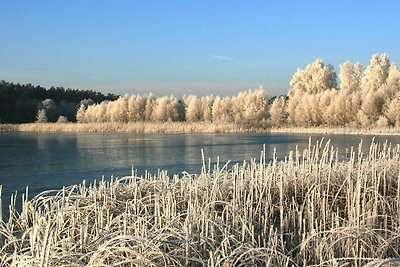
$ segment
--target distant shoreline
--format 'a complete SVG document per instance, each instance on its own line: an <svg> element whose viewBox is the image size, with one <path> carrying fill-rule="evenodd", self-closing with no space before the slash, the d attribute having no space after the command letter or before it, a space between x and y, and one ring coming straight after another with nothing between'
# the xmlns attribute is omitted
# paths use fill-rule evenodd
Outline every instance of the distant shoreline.
<svg viewBox="0 0 400 267"><path fill-rule="evenodd" d="M273 128L249 127L232 123L227 124L223 123L200 122L196 123L180 122L138 122L136 123L37 123L15 124L0 124L0 132L110 132L145 133L282 133L305 134L338 134L359 135L363 134L368 135L400 135L400 128L367 129L349 128L309 127L287 127Z"/></svg>

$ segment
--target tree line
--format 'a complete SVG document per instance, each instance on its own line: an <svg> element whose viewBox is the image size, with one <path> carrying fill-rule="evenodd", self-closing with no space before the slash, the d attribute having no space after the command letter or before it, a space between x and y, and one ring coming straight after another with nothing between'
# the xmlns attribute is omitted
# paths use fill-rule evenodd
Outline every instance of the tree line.
<svg viewBox="0 0 400 267"><path fill-rule="evenodd" d="M365 67L359 63L343 62L338 77L333 66L319 59L296 72L290 82L291 88L287 95L270 98L261 87L257 89L244 91L234 96L206 96L186 95L180 99L173 96L158 97L153 94L116 96L103 94L91 91L83 91L58 88L46 89L29 85L17 85L1 81L0 86L0 117L3 122L59 121L98 122L161 122L172 121L234 123L252 127L305 127L316 126L349 127L400 127L400 72L397 65L391 62L387 54L373 55L369 65Z"/></svg>
<svg viewBox="0 0 400 267"><path fill-rule="evenodd" d="M213 97L212 95L201 97L194 95L185 96L181 99L171 96L156 97L154 94L143 95L128 95L122 96L114 101L105 101L101 103L87 106L82 105L77 112L77 122L137 122L154 121L158 122L175 121L200 122L203 121L225 123L237 123L255 126L265 122L267 111L268 101L268 97L263 89L259 89L242 92L235 96L229 97Z"/></svg>
<svg viewBox="0 0 400 267"><path fill-rule="evenodd" d="M108 101L89 106L82 105L78 111L76 119L80 122L126 122L149 121L181 121L196 122L205 121L221 123L237 123L248 126L269 127L295 126L300 127L320 126L345 127L400 127L400 72L396 63L391 63L387 54L373 55L369 65L365 67L358 63L345 62L341 65L338 78L332 65L326 65L322 59L318 59L303 69L298 69L290 82L291 88L287 95L272 98L268 97L262 88L242 92L235 96L229 97L211 96L198 97L194 95L185 96L179 100L172 96L156 97L152 94L142 96L138 95L125 95L114 101Z"/></svg>
<svg viewBox="0 0 400 267"><path fill-rule="evenodd" d="M286 124L297 126L318 126L323 125L327 126L372 127L400 127L400 72L398 67L395 63L391 63L387 54L373 55L368 66L364 67L359 63L354 64L349 61L344 62L340 67L339 79L340 88L337 84L337 77L333 66L324 64L323 60L319 59L309 65L304 69L299 69L294 75L291 81L291 89L288 94L288 100L276 99L272 104L270 111L274 126L280 126Z"/></svg>
<svg viewBox="0 0 400 267"><path fill-rule="evenodd" d="M112 94L105 95L99 92L88 90L66 89L62 87L52 87L48 89L40 86L34 86L30 84L26 84L22 85L2 80L0 83L0 122L5 123L24 123L36 121L38 118L43 121L56 122L60 117L65 120L73 122L76 121L76 113L82 101L86 103L88 98L90 103L100 103L106 100L114 100L118 97Z"/></svg>

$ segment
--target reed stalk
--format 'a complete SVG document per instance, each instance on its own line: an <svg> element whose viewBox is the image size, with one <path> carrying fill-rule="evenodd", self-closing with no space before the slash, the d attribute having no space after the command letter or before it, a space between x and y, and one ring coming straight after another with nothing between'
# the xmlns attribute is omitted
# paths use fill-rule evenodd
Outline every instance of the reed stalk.
<svg viewBox="0 0 400 267"><path fill-rule="evenodd" d="M329 142L319 141L315 143L311 142L304 151L295 150L282 160L278 160L275 151L272 161L265 160L266 151L261 151L260 158L233 165L229 164L210 166L202 155L202 172L198 174L183 173L179 175L171 175L161 170L155 175L148 173L138 178L133 170L131 176L99 181L89 185L84 183L56 190L43 192L28 200L28 189L23 196L22 210L18 211L15 206L16 195L11 199L9 220L0 221L0 266L328 266L396 266L400 261L400 146L387 143L378 144L373 142L368 153L362 154L362 146L348 149L346 157L342 157Z"/></svg>

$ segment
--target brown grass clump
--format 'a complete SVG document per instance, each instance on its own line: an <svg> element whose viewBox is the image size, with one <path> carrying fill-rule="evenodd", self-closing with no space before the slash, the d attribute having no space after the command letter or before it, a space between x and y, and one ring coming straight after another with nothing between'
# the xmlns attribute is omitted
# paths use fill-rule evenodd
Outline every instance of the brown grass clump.
<svg viewBox="0 0 400 267"><path fill-rule="evenodd" d="M15 198L10 204L10 219L0 224L0 266L363 266L398 266L400 255L400 179L400 147L387 144L372 144L367 155L363 155L360 149L352 149L348 158L340 161L337 151L327 143L318 142L303 151L292 151L282 162L275 159L266 163L264 150L259 159L229 167L225 166L203 167L202 173L194 175L186 174L170 176L164 171L154 176L147 174L143 177L130 176L112 181L102 181L88 186L84 183L54 191L43 192L29 201L24 195L22 211L18 213L14 208Z"/></svg>

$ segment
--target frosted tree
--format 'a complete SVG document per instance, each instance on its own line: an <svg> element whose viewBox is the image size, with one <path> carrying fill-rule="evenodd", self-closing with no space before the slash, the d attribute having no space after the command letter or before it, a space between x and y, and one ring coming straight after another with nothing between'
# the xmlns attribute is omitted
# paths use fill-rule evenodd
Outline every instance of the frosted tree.
<svg viewBox="0 0 400 267"><path fill-rule="evenodd" d="M306 66L305 70L299 69L294 75L290 83L292 87L293 93L304 93L315 94L323 91L328 89L337 88L336 78L336 74L332 65L325 65L323 59L317 59L316 61Z"/></svg>
<svg viewBox="0 0 400 267"><path fill-rule="evenodd" d="M366 69L361 83L361 87L364 93L366 94L373 91L377 91L381 86L385 84L389 74L389 70L390 66L389 57L387 54L382 54L381 56L377 55L373 55L371 59L370 64Z"/></svg>
<svg viewBox="0 0 400 267"><path fill-rule="evenodd" d="M234 119L232 107L232 100L231 98L226 96L227 97L222 98L221 101L221 108L220 113L221 111L221 116L220 118L222 122L226 123L230 123L234 122Z"/></svg>
<svg viewBox="0 0 400 267"><path fill-rule="evenodd" d="M323 92L319 98L318 108L320 113L321 119L322 124L330 124L336 119L335 116L330 116L335 113L334 102L336 98L338 90L327 90Z"/></svg>
<svg viewBox="0 0 400 267"><path fill-rule="evenodd" d="M183 100L185 104L186 109L186 113L185 117L187 122L195 122L200 120L201 118L201 107L200 102L197 97L198 96L192 95L188 95L190 96L184 96Z"/></svg>
<svg viewBox="0 0 400 267"><path fill-rule="evenodd" d="M389 68L388 73L388 77L386 81L386 82L388 86L398 89L395 91L400 91L400 71L397 65L398 64L392 63Z"/></svg>
<svg viewBox="0 0 400 267"><path fill-rule="evenodd" d="M375 92L371 92L364 96L362 101L361 108L358 113L358 118L359 122L363 127L370 126L375 123L382 114L384 102L383 97L379 94Z"/></svg>
<svg viewBox="0 0 400 267"><path fill-rule="evenodd" d="M355 124L357 120L357 114L361 107L360 91L355 92L351 93L347 91L341 90L337 91L332 89L330 96L330 104L324 108L322 104L321 112L323 112L323 120L326 125L335 126L356 126Z"/></svg>
<svg viewBox="0 0 400 267"><path fill-rule="evenodd" d="M44 123L48 122L47 115L46 116L46 111L44 109L40 109L37 114L36 117L36 123Z"/></svg>
<svg viewBox="0 0 400 267"><path fill-rule="evenodd" d="M133 122L137 121L137 118L140 111L139 112L139 107L137 104L136 99L136 95L130 95L128 99L128 112L127 117L128 115L128 120L129 122Z"/></svg>
<svg viewBox="0 0 400 267"><path fill-rule="evenodd" d="M89 106L94 105L94 104L93 100L89 99L85 99L80 101L79 107L76 113L76 118L77 122L81 123L88 122L86 118L86 110Z"/></svg>
<svg viewBox="0 0 400 267"><path fill-rule="evenodd" d="M266 118L267 104L267 98L264 90L261 87L255 91L251 90L241 92L236 96L232 97L231 101L232 103L232 114L236 123L246 124L253 125L259 124L263 118Z"/></svg>
<svg viewBox="0 0 400 267"><path fill-rule="evenodd" d="M285 98L281 96L282 97L276 97L271 105L270 110L269 108L270 117L269 119L272 126L278 127L282 125L285 121L286 117L286 105Z"/></svg>
<svg viewBox="0 0 400 267"><path fill-rule="evenodd" d="M59 116L58 120L57 118L57 123L68 123L68 121L67 117L63 116Z"/></svg>
<svg viewBox="0 0 400 267"><path fill-rule="evenodd" d="M110 102L111 116L111 121L114 122L128 122L128 96L126 95L122 97L119 97L117 100Z"/></svg>
<svg viewBox="0 0 400 267"><path fill-rule="evenodd" d="M344 126L381 127L394 126L398 124L398 101L400 93L400 72L396 64L390 63L388 54L385 54L372 56L370 64L364 69L359 63L353 64L347 61L341 65L339 74L341 89L336 91L333 68L330 66L325 66L320 59L309 65L303 70L298 70L291 81L292 89L288 92L289 100L287 104L288 120L291 124L298 126L314 126L322 124L334 126Z"/></svg>
<svg viewBox="0 0 400 267"><path fill-rule="evenodd" d="M213 103L212 110L212 121L216 122L221 121L222 117L222 100L220 96L217 96L214 101Z"/></svg>
<svg viewBox="0 0 400 267"><path fill-rule="evenodd" d="M77 111L76 116L76 118L77 122L82 123L83 123L87 122L85 114L86 112L86 108L84 104L81 104Z"/></svg>
<svg viewBox="0 0 400 267"><path fill-rule="evenodd" d="M110 122L112 117L108 117L107 110L109 104L111 105L112 102L104 101L99 104L88 106L85 112L85 118L86 122L95 122L99 123L106 122Z"/></svg>
<svg viewBox="0 0 400 267"><path fill-rule="evenodd" d="M212 121L212 109L214 101L214 99L212 95L210 96L206 96L201 98L200 100L200 104L202 117L204 121Z"/></svg>
<svg viewBox="0 0 400 267"><path fill-rule="evenodd" d="M114 110L113 103L116 100L112 101L111 101L107 103L106 108L106 119L107 117L106 121L108 122L111 122L112 120L112 118Z"/></svg>
<svg viewBox="0 0 400 267"><path fill-rule="evenodd" d="M110 102L108 101L104 101L97 105L97 113L96 111L97 118L96 122L110 122L111 120L111 118L109 118L107 112L107 108Z"/></svg>
<svg viewBox="0 0 400 267"><path fill-rule="evenodd" d="M323 120L326 125L337 126L343 126L347 125L350 121L355 119L356 114L352 114L351 103L351 97L353 94L347 91L341 90L340 91L332 90L330 94L322 97L321 106L321 111L323 114ZM329 101L323 98L329 98Z"/></svg>
<svg viewBox="0 0 400 267"><path fill-rule="evenodd" d="M346 104L347 102L346 109L347 113L346 119L347 117L347 125L353 126L357 126L357 119L358 113L361 108L362 100L362 92L356 92L350 95L346 98L347 100Z"/></svg>
<svg viewBox="0 0 400 267"><path fill-rule="evenodd" d="M163 122L168 121L175 121L178 119L178 115L177 104L178 102L176 98L172 96L168 97L164 96L164 97L157 98L154 106L153 115L153 120L155 121L159 121Z"/></svg>
<svg viewBox="0 0 400 267"><path fill-rule="evenodd" d="M230 97L225 97L221 98L220 96L217 96L214 101L212 109L212 114L213 122L226 123L230 123L234 121L232 105L232 101Z"/></svg>
<svg viewBox="0 0 400 267"><path fill-rule="evenodd" d="M95 116L96 110L95 110L97 105L95 103L94 105L88 106L84 112L85 122L94 122L96 121L96 117Z"/></svg>
<svg viewBox="0 0 400 267"><path fill-rule="evenodd" d="M233 118L236 123L245 123L244 120L245 103L248 93L247 91L243 92L239 92L237 96L233 96L231 99L231 100L232 106L231 104Z"/></svg>
<svg viewBox="0 0 400 267"><path fill-rule="evenodd" d="M320 120L321 115L319 111L319 98L316 94L302 93L297 93L290 97L287 106L288 122L295 126L307 126L318 125L321 123Z"/></svg>
<svg viewBox="0 0 400 267"><path fill-rule="evenodd" d="M152 120L155 121L167 121L167 112L168 98L166 97L161 97L157 98L154 104L154 107L152 115L153 116Z"/></svg>
<svg viewBox="0 0 400 267"><path fill-rule="evenodd" d="M256 125L260 124L263 120L267 118L268 113L266 112L268 111L267 107L268 99L264 89L261 87L256 90L249 90L245 93L243 97L242 108L242 118L244 123L252 125Z"/></svg>
<svg viewBox="0 0 400 267"><path fill-rule="evenodd" d="M321 115L319 102L321 96L314 96L330 89L336 89L337 85L336 80L336 74L332 65L325 65L323 59L317 59L316 61L306 66L305 70L299 69L294 75L290 83L292 87L288 94L289 100L287 105L288 121L293 125L299 126L314 125L319 125L324 123Z"/></svg>
<svg viewBox="0 0 400 267"><path fill-rule="evenodd" d="M146 104L146 100L143 96L137 95L133 95L129 97L128 102L128 120L131 122L139 121L143 121L144 119L145 108Z"/></svg>
<svg viewBox="0 0 400 267"><path fill-rule="evenodd" d="M384 97L385 101L385 103L389 103L396 95L400 90L400 72L396 64L392 63L389 68L388 72L388 76L385 83L378 89L378 92Z"/></svg>
<svg viewBox="0 0 400 267"><path fill-rule="evenodd" d="M319 100L320 94L307 94L307 97L304 97L302 103L303 101L304 108L306 111L299 114L299 121L300 121L302 125L309 126L317 126L321 124L321 113L319 107Z"/></svg>
<svg viewBox="0 0 400 267"><path fill-rule="evenodd" d="M338 90L334 89L329 89L331 90L326 90L317 94L310 95L307 102L306 100L307 110L310 114L309 125L314 126L324 125L329 124L327 117L327 112L333 109L333 104L338 94ZM339 114L335 113L334 119L337 120Z"/></svg>
<svg viewBox="0 0 400 267"><path fill-rule="evenodd" d="M171 95L168 99L167 108L167 120L170 121L178 121L179 119L179 102L176 97L172 96Z"/></svg>
<svg viewBox="0 0 400 267"><path fill-rule="evenodd" d="M321 94L314 94L305 93L301 94L296 94L289 99L287 107L288 119L289 123L296 126L315 126L319 125L323 123L322 116L322 111L320 105L321 98Z"/></svg>
<svg viewBox="0 0 400 267"><path fill-rule="evenodd" d="M341 91L342 90L346 92L351 93L361 90L361 82L363 75L364 70L361 64L357 63L353 65L350 61L347 61L341 65L340 68L340 73L339 75Z"/></svg>
<svg viewBox="0 0 400 267"><path fill-rule="evenodd" d="M393 126L400 127L400 93L398 93L391 101L384 106L384 114L388 120L388 125Z"/></svg>
<svg viewBox="0 0 400 267"><path fill-rule="evenodd" d="M288 123L295 126L301 126L302 124L302 113L304 113L304 107L302 101L304 97L307 97L307 95L299 93L290 96L287 104L286 111L288 115Z"/></svg>
<svg viewBox="0 0 400 267"><path fill-rule="evenodd" d="M145 96L146 101L145 102L144 117L145 121L151 121L153 116L152 115L156 98L154 94L150 93L149 95Z"/></svg>

